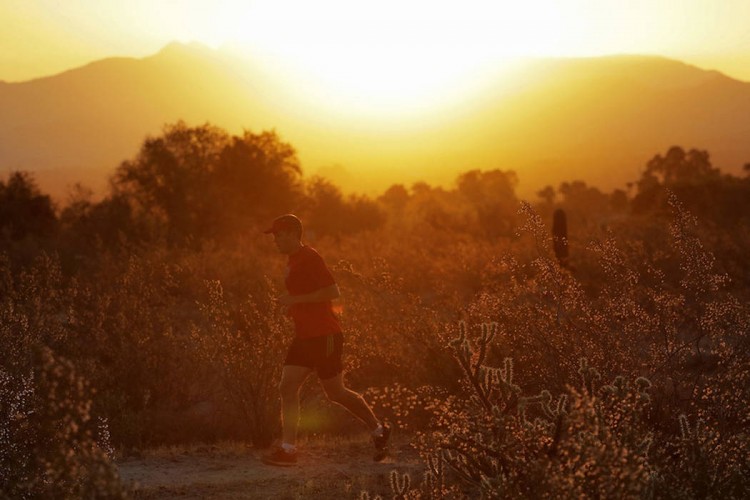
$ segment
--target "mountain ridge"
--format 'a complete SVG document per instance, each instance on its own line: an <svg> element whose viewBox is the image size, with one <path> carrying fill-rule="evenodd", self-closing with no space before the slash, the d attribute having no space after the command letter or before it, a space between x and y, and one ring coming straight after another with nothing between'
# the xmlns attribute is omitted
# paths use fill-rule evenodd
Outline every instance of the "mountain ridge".
<svg viewBox="0 0 750 500"><path fill-rule="evenodd" d="M450 183L457 173L473 168L516 170L527 193L544 185L579 179L609 190L636 179L646 160L674 145L707 149L725 171L738 173L743 163L750 161L750 148L744 139L750 135L750 83L662 56L617 55L594 58L535 59L520 65L513 74L516 82L489 75L482 94L463 96L437 110L425 110L425 120L402 123L396 115L391 121L338 122L336 102L309 102L304 94L291 95L286 81L271 68L241 62L234 54L195 44L171 43L155 54L141 58L121 57L107 58L46 77L0 85L0 169L34 171L44 188L63 195L62 185L79 181L101 191L107 178L121 161L134 157L145 136L159 133L163 125L181 119L191 124L210 122L237 134L240 129L274 129L298 150L305 172L339 173L332 179L352 191L378 191L394 183L408 184L420 180L441 184Z"/></svg>

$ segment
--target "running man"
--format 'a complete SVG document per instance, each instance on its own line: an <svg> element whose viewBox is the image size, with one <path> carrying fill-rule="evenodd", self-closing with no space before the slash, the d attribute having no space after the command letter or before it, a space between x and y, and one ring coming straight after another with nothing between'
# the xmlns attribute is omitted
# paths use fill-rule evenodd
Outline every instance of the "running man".
<svg viewBox="0 0 750 500"><path fill-rule="evenodd" d="M371 431L375 448L374 461L380 461L385 458L391 430L389 426L379 421L361 395L344 386L342 358L343 338L339 322L333 311L331 301L341 296L337 284L321 256L312 248L302 243L302 223L295 215L287 214L275 219L271 227L264 233L272 234L279 252L288 256L285 284L288 294L277 298L280 305L285 306L294 323L295 336L290 346L284 363L280 385L282 409L282 441L279 447L262 458L263 463L282 466L293 465L297 461L296 438L300 412L299 391L306 378L315 370L328 399L342 406L365 423Z"/></svg>

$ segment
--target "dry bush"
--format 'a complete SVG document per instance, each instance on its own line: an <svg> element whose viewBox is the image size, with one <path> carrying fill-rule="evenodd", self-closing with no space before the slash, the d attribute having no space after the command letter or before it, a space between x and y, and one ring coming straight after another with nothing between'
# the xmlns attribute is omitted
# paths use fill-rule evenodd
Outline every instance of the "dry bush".
<svg viewBox="0 0 750 500"><path fill-rule="evenodd" d="M476 343L470 342L463 327L459 337L450 344L454 355L464 371L465 391L471 397L452 401L442 407L438 421L439 431L424 440L458 476L489 498L591 497L638 496L648 485L649 472L644 467L644 454L651 440L643 415L649 397L644 391L651 385L643 378L631 386L622 379L599 390L596 385L597 374L584 361L580 368L582 381L580 390L572 389L556 398L546 390L535 396L525 396L514 378L513 363L507 358L501 368L486 365L486 357L497 331L497 325L484 325Z"/></svg>
<svg viewBox="0 0 750 500"><path fill-rule="evenodd" d="M175 406L185 397L188 368L180 339L188 334L187 322L181 311L180 284L175 278L176 266L170 263L167 256L156 252L146 255L134 255L125 260L103 258L97 271L91 276L81 276L74 285L75 303L67 315L67 322L77 350L76 355L83 362L91 380L95 380L98 391L97 404L110 418L114 438L118 446L142 446L146 443L176 438L162 432L175 424L162 425L158 413Z"/></svg>
<svg viewBox="0 0 750 500"><path fill-rule="evenodd" d="M2 365L13 375L25 374L33 367L33 349L42 346L48 346L62 350L66 344L67 334L62 316L70 301L58 261L44 253L34 260L32 265L15 270L7 256L0 256L0 348L5 355Z"/></svg>
<svg viewBox="0 0 750 500"><path fill-rule="evenodd" d="M94 383L97 390L94 407L96 414L108 417L114 443L125 450L161 443L174 443L232 437L245 438L248 434L244 416L236 412L234 402L226 402L212 359L199 356L194 344L193 330L196 326L202 328L205 317L196 305L197 301L208 302L205 280L223 280L232 298L267 290L266 282L257 272L265 258L262 254L208 249L198 252L149 248L134 253L127 258L105 254L93 265L75 276L64 276L56 259L42 255L32 266L14 270L7 259L0 266L0 346L8 355L3 365L14 377L28 373L33 364L32 354L36 346L47 345L74 361L79 372ZM272 316L256 311L250 321L260 318L270 325L275 321ZM269 372L266 390L276 392L273 373Z"/></svg>
<svg viewBox="0 0 750 500"><path fill-rule="evenodd" d="M487 356L499 331L497 324L484 324L475 341L469 340L465 325L449 347L463 371L464 394L444 401L436 409L431 432L420 433L419 444L429 466L426 476L412 489L409 477L396 475L397 481L392 482L393 498L464 498L478 496L488 498L745 498L750 491L747 478L750 443L742 428L726 435L704 422L694 425L681 413L666 431L654 426L652 418L651 382L641 376L632 382L620 376L608 385L601 385L601 375L582 358L577 381L556 398L547 389L534 396L525 396L514 375L513 364L508 357L500 367L487 364Z"/></svg>
<svg viewBox="0 0 750 500"><path fill-rule="evenodd" d="M491 322L475 332L462 326L458 339L449 345L463 373L462 388L441 402L431 402L436 414L430 426L438 431L422 435L424 455L445 463L467 496L480 493L487 498L613 497L744 498L750 493L746 406L748 392L750 312L727 284L727 277L716 269L714 257L695 232L695 219L672 197L672 219L667 229L671 244L651 254L638 245L620 248L614 235L593 243L589 255L599 263L603 279L594 285L581 283L576 275L558 267L548 253L548 231L528 206L526 230L537 250L535 258L522 260L508 255L497 262L495 283L480 292L470 307L468 317ZM394 488L395 498L437 498L423 483L407 492ZM523 373L523 387L512 373Z"/></svg>
<svg viewBox="0 0 750 500"><path fill-rule="evenodd" d="M279 320L280 314L268 314L274 307L273 289L269 287L264 295L257 297L250 296L238 303L230 303L225 296L220 281L206 282L208 293L208 302L198 304L203 319L200 324L193 326L192 334L193 346L197 358L214 367L214 371L220 382L221 391L242 418L244 428L255 446L265 447L270 445L279 426L278 383L280 379L285 340L289 336L285 331L287 326Z"/></svg>
<svg viewBox="0 0 750 500"><path fill-rule="evenodd" d="M342 322L347 338L347 349L351 348L352 356L348 368L353 371L352 376L366 381L374 378L383 383L404 382L403 374L407 374L412 383L426 380L436 374L431 362L438 361L430 355L441 356L440 339L434 332L441 330L442 322L434 309L424 304L419 295L409 290L398 275L398 271L382 261L377 262L371 269L360 272L351 262L342 260L334 268L343 296L343 307Z"/></svg>
<svg viewBox="0 0 750 500"><path fill-rule="evenodd" d="M87 339L78 357L88 360L99 390L97 403L111 418L114 439L117 444L127 448L169 443L186 443L198 440L211 441L224 438L244 439L249 437L248 428L234 401L226 399L225 385L220 376L222 365L202 351L200 340L216 343L222 332L213 332L208 325L207 306L211 306L211 297L205 281L221 281L226 309L239 324L250 312L242 302L249 296L260 297L268 293L266 281L257 272L266 265L265 256L254 252L207 248L200 251L184 251L153 248L133 255L124 262L114 258L102 260L95 275L81 277L77 287L74 323L77 338ZM223 344L229 350L221 355L254 367L254 359L240 360L237 356L249 354L252 344L244 351ZM254 323L259 318L271 325L273 316L256 312L244 319ZM268 385L276 389L273 380Z"/></svg>
<svg viewBox="0 0 750 500"><path fill-rule="evenodd" d="M741 497L747 490L747 402L750 398L750 310L747 306L747 228L729 231L700 224L671 196L669 219L632 216L620 211L602 228L599 216L570 227L571 268L562 269L551 254L550 230L527 204L517 218L504 202L500 227L492 219L494 190L456 192L415 184L410 193L393 190L379 202L389 217L381 228L314 241L331 266L342 290L348 381L374 403L376 410L404 430L440 429L425 449L431 475L405 486L403 475L394 480L394 495L438 497L483 492L488 496L711 496ZM241 437L264 445L278 426L276 387L285 341L293 335L271 303L273 288L264 275L282 271L284 259L263 250L248 228L247 239L222 248L193 242L186 248L131 244L112 254L86 253L97 258L63 270L53 257L40 255L32 265L0 262L0 344L8 356L3 369L18 382L34 367L33 349L44 344L75 361L76 368L98 388L91 412L110 416L114 442L121 447ZM468 324L497 324L497 333L489 342L489 327L455 330L461 319ZM609 201L604 197L592 205L581 192L578 216ZM525 221L515 236L509 230L518 220ZM452 349L446 348L456 334L464 336ZM630 477L626 490L615 478ZM440 443L453 445L450 457Z"/></svg>
<svg viewBox="0 0 750 500"><path fill-rule="evenodd" d="M4 423L0 429L0 489L3 498L124 498L125 494L116 469L112 462L113 449L109 443L106 422L91 417L92 392L87 382L77 374L71 362L57 356L48 348L35 349L34 370L27 376L13 376L0 368L0 420Z"/></svg>

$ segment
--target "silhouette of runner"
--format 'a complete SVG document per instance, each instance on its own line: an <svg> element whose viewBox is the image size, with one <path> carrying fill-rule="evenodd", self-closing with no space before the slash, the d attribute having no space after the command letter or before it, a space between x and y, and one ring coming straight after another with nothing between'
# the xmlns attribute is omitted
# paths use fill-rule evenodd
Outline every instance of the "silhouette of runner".
<svg viewBox="0 0 750 500"><path fill-rule="evenodd" d="M294 321L295 336L289 348L283 367L280 385L282 408L282 441L280 445L262 458L264 463L283 466L292 465L297 462L296 438L300 412L299 403L299 389L308 376L315 370L328 399L342 406L365 423L371 431L375 448L374 460L381 461L387 455L387 446L391 431L389 425L379 421L361 395L345 387L343 380L342 352L343 348L343 336L339 322L333 311L331 301L340 296L340 291L322 257L313 249L302 242L302 224L299 218L292 214L287 214L274 219L272 226L264 233L272 234L279 252L288 256L285 284L288 294L277 298L280 304L287 307L288 314Z"/></svg>

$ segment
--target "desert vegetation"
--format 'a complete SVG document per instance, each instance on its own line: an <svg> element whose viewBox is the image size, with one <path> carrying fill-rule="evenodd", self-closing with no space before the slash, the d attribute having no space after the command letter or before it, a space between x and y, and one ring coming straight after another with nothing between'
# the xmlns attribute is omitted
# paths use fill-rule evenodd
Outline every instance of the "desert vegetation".
<svg viewBox="0 0 750 500"><path fill-rule="evenodd" d="M424 459L426 475L416 478L396 469L384 491L363 492L361 497L428 498L571 498L746 498L750 493L750 413L750 294L750 165L744 177L728 176L711 164L709 152L675 146L654 156L633 183L607 194L578 180L541 188L534 200L518 200L513 170L465 171L449 189L422 182L410 186L394 185L377 197L347 195L327 179L304 177L293 148L274 132L232 134L212 125L192 127L180 122L166 126L161 135L145 139L139 151L112 173L109 193L98 199L79 185L64 202L53 202L26 173L13 173L0 182L0 410L0 492L10 498L120 497L126 495L112 457L152 446L236 439L263 448L279 436L277 379L291 330L274 299L281 294L284 262L262 231L275 215L294 211L305 221L307 241L323 253L344 294L339 307L346 334L347 380L412 441ZM324 406L321 417L302 422L302 433L328 436L362 432L357 421ZM553 213L562 210L567 217L566 259L556 257L552 233ZM302 396L313 400L318 389L311 383Z"/></svg>

